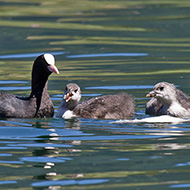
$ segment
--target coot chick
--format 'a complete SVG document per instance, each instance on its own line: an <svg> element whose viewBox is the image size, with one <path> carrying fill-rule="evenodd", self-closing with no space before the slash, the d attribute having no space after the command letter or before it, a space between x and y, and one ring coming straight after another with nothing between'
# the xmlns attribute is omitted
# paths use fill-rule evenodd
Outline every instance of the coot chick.
<svg viewBox="0 0 190 190"><path fill-rule="evenodd" d="M190 117L190 97L189 97L181 91L176 88L173 84L166 82L162 82L155 85L153 91L149 92L146 96L147 97L152 97L152 98L146 105L146 113L152 115L169 115L177 117L187 118Z"/></svg>
<svg viewBox="0 0 190 190"><path fill-rule="evenodd" d="M73 83L70 83L66 85L66 90L63 96L63 99L58 109L58 111L56 115L57 117L61 117L65 119L69 119L73 117L79 117L97 119L123 119L134 116L134 100L131 95L126 94L108 95L101 96L93 98L89 100L79 103L79 102L81 98L81 92L80 88L77 84Z"/></svg>
<svg viewBox="0 0 190 190"><path fill-rule="evenodd" d="M33 65L32 73L31 92L29 97L20 97L15 95L4 93L0 93L0 118L24 118L45 117L52 117L54 113L54 107L47 90L48 79L49 75L53 72L57 74L59 74L59 72L55 65L55 60L53 55L49 54L43 54L36 58Z"/></svg>

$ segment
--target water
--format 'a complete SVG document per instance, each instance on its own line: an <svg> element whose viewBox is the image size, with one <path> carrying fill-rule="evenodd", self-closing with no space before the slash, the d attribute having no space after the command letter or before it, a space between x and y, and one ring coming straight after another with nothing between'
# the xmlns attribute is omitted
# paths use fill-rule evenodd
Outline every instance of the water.
<svg viewBox="0 0 190 190"><path fill-rule="evenodd" d="M52 74L49 80L49 93L57 111L66 83L75 82L80 85L83 95L83 100L100 95L127 92L135 96L136 110L135 118L142 119L148 117L145 113L145 105L148 100L145 96L153 87L156 82L167 81L173 83L179 88L190 95L189 83L190 79L190 58L189 54L190 40L189 32L190 28L189 21L189 12L190 4L187 0L177 1L172 0L158 1L149 0L139 1L91 1L87 0L75 1L19 1L0 1L0 53L0 91L21 95L28 95L30 91L30 85L32 62L40 53L49 52L55 55L56 64L60 71L60 75ZM190 145L190 123L177 124L157 123L113 123L115 120L97 120L80 118L69 121L54 117L47 119L0 119L0 189L40 190L45 189L158 189L190 189L190 155L189 151Z"/></svg>

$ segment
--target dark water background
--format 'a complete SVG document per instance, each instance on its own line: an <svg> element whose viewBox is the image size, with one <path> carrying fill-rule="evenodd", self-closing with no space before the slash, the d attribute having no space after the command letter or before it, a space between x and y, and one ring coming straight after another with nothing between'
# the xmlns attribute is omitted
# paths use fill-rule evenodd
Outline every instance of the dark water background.
<svg viewBox="0 0 190 190"><path fill-rule="evenodd" d="M75 82L80 85L83 95L82 100L98 95L111 94L127 92L135 96L136 106L136 113L135 118L144 118L150 116L145 115L145 105L148 100L145 96L152 88L155 83L162 81L167 81L173 83L186 93L190 94L190 0L159 0L129 1L115 0L111 1L95 0L83 0L45 1L8 0L0 2L0 91L21 95L28 95L30 91L31 70L33 61L38 55L44 52L49 52L55 55L56 64L60 71L60 76L52 74L49 80L49 92L56 110L60 102L65 86L69 82ZM84 119L68 121L54 117L50 119L0 119L0 189L40 190L45 189L135 189L140 190L155 189L190 189L190 124L110 124L111 120L100 120Z"/></svg>

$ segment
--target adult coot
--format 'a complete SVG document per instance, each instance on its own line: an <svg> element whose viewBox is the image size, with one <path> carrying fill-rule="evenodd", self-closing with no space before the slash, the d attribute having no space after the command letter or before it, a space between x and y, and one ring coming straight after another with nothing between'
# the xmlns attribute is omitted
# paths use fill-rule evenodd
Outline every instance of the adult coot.
<svg viewBox="0 0 190 190"><path fill-rule="evenodd" d="M29 97L20 97L15 95L4 93L0 93L0 117L3 118L24 118L45 117L52 117L54 113L54 107L52 102L50 99L47 89L48 79L49 75L53 72L57 74L59 74L59 72L55 65L55 60L53 55L49 54L44 54L37 57L37 58L34 62L32 72L31 93Z"/></svg>

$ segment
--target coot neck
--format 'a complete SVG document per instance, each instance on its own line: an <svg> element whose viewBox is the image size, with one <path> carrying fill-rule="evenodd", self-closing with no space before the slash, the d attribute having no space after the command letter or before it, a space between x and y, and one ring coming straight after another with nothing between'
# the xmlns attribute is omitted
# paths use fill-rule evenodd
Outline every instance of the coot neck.
<svg viewBox="0 0 190 190"><path fill-rule="evenodd" d="M32 79L32 88L31 95L29 96L33 97L37 97L35 98L41 97L43 93L47 93L47 89L48 81L46 80L40 82L34 81Z"/></svg>
<svg viewBox="0 0 190 190"><path fill-rule="evenodd" d="M31 89L31 93L30 97L34 97L39 98L41 97L43 93L47 93L48 94L47 90L48 78L51 73L52 72L46 73L48 72L42 72L42 69L41 68L37 68L40 66L34 64L32 72L32 78Z"/></svg>
<svg viewBox="0 0 190 190"><path fill-rule="evenodd" d="M31 93L29 99L34 98L36 98L36 110L35 117L36 117L40 108L40 107L43 103L43 102L48 100L49 99L49 95L47 90L48 78L48 76L52 73L50 72L44 72L44 71L40 66L40 65L34 63L34 64L32 72L32 82L31 87L32 85Z"/></svg>

